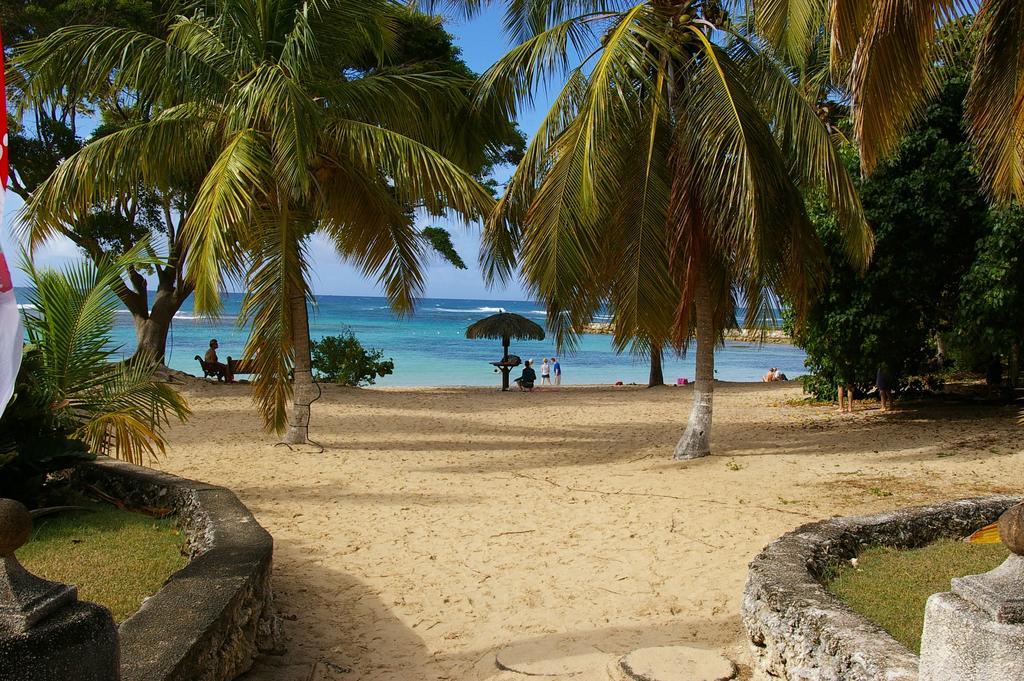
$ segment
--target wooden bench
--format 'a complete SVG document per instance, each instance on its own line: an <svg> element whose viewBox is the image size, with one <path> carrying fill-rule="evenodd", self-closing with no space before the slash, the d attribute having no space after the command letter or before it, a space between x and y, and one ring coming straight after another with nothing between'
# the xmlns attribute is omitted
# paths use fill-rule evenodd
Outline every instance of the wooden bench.
<svg viewBox="0 0 1024 681"><path fill-rule="evenodd" d="M241 374L251 374L256 373L256 367L252 361L240 360L236 360L228 356L227 361L228 366L234 376Z"/></svg>
<svg viewBox="0 0 1024 681"><path fill-rule="evenodd" d="M224 369L219 366L207 362L199 355L195 355L194 359L199 362L205 378L211 377L215 377L217 381L223 381L226 377L226 373Z"/></svg>

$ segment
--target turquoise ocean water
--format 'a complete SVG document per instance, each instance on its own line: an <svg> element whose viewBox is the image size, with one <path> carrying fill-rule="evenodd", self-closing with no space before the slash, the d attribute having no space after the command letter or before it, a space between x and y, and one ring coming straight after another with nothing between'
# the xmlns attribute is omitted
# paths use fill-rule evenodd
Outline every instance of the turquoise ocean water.
<svg viewBox="0 0 1024 681"><path fill-rule="evenodd" d="M500 379L488 362L501 358L501 341L467 340L463 332L470 323L503 309L526 316L544 326L545 316L539 304L521 301L491 301L429 298L421 300L414 314L398 320L381 297L318 296L310 321L312 337L316 339L351 329L365 346L380 349L395 362L395 374L378 380L378 386L498 385ZM200 369L193 356L204 353L210 338L218 338L221 356L240 357L248 332L237 324L240 295L227 294L223 316L215 320L197 317L188 301L173 322L168 344L168 366L194 374ZM564 384L647 383L648 359L616 354L607 335L585 335L575 352L560 355ZM716 377L728 381L756 381L773 365L792 378L805 372L803 351L787 345L730 342L716 353ZM538 361L538 372L541 359L556 354L553 341L512 341L511 353ZM126 310L118 315L113 341L127 355L135 348L134 327ZM693 352L685 358L666 356L664 368L666 382L674 382L678 377L694 378Z"/></svg>

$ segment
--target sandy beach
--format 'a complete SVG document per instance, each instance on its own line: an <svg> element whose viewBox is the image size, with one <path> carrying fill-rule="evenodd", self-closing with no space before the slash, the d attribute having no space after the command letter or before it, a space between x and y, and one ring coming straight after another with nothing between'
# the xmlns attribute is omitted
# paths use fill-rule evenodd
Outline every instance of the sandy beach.
<svg viewBox="0 0 1024 681"><path fill-rule="evenodd" d="M261 658L246 681L370 681L501 680L531 678L496 668L495 653L526 662L562 660L583 670L570 678L591 680L603 660L637 647L681 642L721 650L742 665L750 661L737 612L749 560L769 541L802 523L834 515L871 512L941 499L1020 491L1024 438L1013 408L937 404L905 405L890 415L864 405L853 415L838 415L830 407L799 404L796 384L718 384L711 458L676 464L669 459L688 412L692 388L589 387L525 394L479 389L360 390L328 387L313 408L311 436L326 447L289 450L261 431L245 386L195 384L186 390L195 416L169 433L170 448L157 467L233 489L275 538L274 587L289 642L286 656Z"/></svg>

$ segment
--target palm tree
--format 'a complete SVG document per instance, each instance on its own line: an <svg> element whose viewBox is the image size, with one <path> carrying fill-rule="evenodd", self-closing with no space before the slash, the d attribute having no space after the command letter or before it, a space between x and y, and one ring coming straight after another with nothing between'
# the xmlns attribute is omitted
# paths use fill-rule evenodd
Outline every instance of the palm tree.
<svg viewBox="0 0 1024 681"><path fill-rule="evenodd" d="M392 0L209 0L190 16L175 18L165 39L117 28L69 27L25 48L18 62L33 78L25 87L30 98L46 99L71 82L82 92L133 92L160 105L152 118L92 142L61 165L38 189L25 209L40 234L87 214L93 204L136 182L159 189L196 174L203 178L181 232L189 250L186 280L193 287L197 311L214 314L220 307L219 291L230 277L244 283L243 321L252 325L244 356L255 364L254 397L268 430L284 432L285 443L306 443L313 391L308 326L310 237L317 232L332 242L339 255L378 279L396 311L408 311L423 287L423 267L428 241L414 226L415 209L441 215L452 210L468 220L485 215L494 204L488 192L460 166L463 137L451 131L476 129L467 115L466 80L450 73L403 69L389 64L394 20L407 8Z"/></svg>
<svg viewBox="0 0 1024 681"><path fill-rule="evenodd" d="M977 12L970 28L977 45L965 115L978 158L981 175L992 197L1002 203L1024 200L1024 4L1019 0L927 0L916 2L892 2L880 0L744 0L751 5L759 32L771 43L798 59L823 24L827 30L833 73L847 82L852 96L854 131L865 172L873 171L879 161L895 149L905 129L937 87L935 70L948 56L937 39L945 26L968 14Z"/></svg>
<svg viewBox="0 0 1024 681"><path fill-rule="evenodd" d="M845 234L850 262L864 267L873 247L854 185L813 105L804 100L783 66L754 42L732 32L727 15L713 2L654 0L637 2L555 0L531 3L508 0L505 25L519 44L482 76L480 99L496 97L513 111L542 85L564 75L561 89L485 228L489 276L509 277L517 254L528 285L548 309L548 320L559 342L571 337L611 290L629 292L614 303L624 331L659 328L658 316L672 311L674 341L681 344L694 336L696 343L696 387L688 426L676 449L675 458L704 457L710 450L715 345L741 302L746 306L745 327L765 323L780 294L802 311L815 285L822 248L804 210L803 191L819 191L832 203Z"/></svg>
<svg viewBox="0 0 1024 681"><path fill-rule="evenodd" d="M23 266L32 283L25 299L36 309L25 316L26 330L33 356L38 363L32 379L46 394L55 419L97 454L111 453L137 464L143 463L144 455L151 457L165 449L163 430L173 416L183 422L190 412L183 398L169 385L156 379L155 372L160 365L154 357L136 356L129 362L114 361L117 348L110 346L110 337L119 303L115 288L129 267L155 263L145 257L146 244L142 243L116 259L103 258L74 265L62 271L38 270L27 260Z"/></svg>

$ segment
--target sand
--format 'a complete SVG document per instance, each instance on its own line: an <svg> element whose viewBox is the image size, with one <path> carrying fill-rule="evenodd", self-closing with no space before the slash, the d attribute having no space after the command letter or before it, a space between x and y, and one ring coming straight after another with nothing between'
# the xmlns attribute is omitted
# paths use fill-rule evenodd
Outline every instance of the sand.
<svg viewBox="0 0 1024 681"><path fill-rule="evenodd" d="M678 464L669 460L687 413L692 388L572 388L524 395L483 389L360 390L329 387L313 409L312 434L326 449L274 447L275 438L261 432L245 386L197 385L186 391L195 414L190 423L173 427L160 469L232 488L275 538L274 587L288 637L288 654L260 659L247 681L511 680L532 678L496 668L495 654L527 664L564 665L567 678L600 678L587 673L570 676L573 663L649 646L683 644L719 650L743 665L750 663L738 612L748 562L767 542L805 522L840 514L873 512L927 501L1020 490L1024 437L1011 408L909 404L893 414L862 406L855 415L838 415L828 407L796 404L800 388L793 384L718 384L712 457Z"/></svg>

